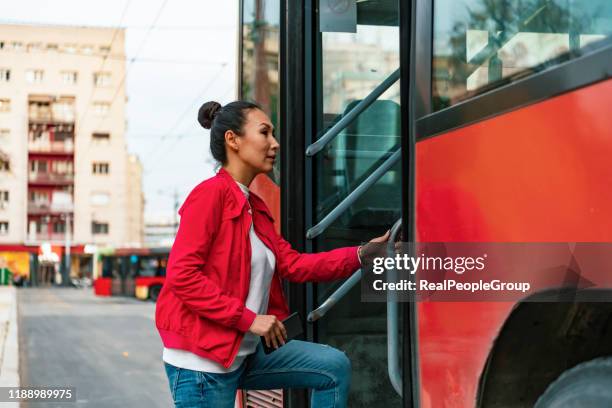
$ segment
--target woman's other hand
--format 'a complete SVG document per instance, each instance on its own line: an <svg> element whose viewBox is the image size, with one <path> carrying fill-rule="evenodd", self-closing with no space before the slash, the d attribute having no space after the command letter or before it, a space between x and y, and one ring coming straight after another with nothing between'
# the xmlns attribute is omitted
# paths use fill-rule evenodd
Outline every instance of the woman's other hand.
<svg viewBox="0 0 612 408"><path fill-rule="evenodd" d="M285 344L287 336L286 330L282 322L274 315L257 315L254 320L249 329L250 332L260 336L264 336L266 344L269 347L277 348Z"/></svg>

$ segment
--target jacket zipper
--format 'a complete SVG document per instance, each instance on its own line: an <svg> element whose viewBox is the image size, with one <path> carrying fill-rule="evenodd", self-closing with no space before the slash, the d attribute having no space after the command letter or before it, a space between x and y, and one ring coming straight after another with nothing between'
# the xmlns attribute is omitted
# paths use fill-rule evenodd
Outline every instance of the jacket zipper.
<svg viewBox="0 0 612 408"><path fill-rule="evenodd" d="M244 238L246 235L246 247L247 261L244 266L249 269L245 287L243 287L243 293L247 293L248 297L248 288L249 290L251 272L250 270L251 264L252 250L250 240L250 223L247 229L247 233L245 235L245 224L244 220L241 220L241 233ZM241 341L245 334L239 332L235 339L230 360L229 367L235 360ZM251 221L254 225L252 214L251 216Z"/></svg>

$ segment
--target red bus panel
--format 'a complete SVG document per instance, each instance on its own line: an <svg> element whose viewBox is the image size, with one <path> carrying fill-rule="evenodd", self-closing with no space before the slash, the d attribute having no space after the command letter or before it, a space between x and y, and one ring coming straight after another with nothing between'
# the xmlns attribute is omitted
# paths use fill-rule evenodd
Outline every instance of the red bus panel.
<svg viewBox="0 0 612 408"><path fill-rule="evenodd" d="M416 143L417 240L425 242L612 242L612 116L609 108L612 104L612 80L608 80L525 107ZM423 407L469 407L475 405L478 382L495 339L514 304L498 302L422 303L418 304L421 399Z"/></svg>

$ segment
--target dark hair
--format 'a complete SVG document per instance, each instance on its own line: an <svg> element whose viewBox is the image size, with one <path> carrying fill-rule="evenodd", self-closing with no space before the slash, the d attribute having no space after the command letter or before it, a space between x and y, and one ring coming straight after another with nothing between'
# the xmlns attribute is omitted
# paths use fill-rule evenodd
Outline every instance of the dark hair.
<svg viewBox="0 0 612 408"><path fill-rule="evenodd" d="M226 164L227 158L225 147L225 134L229 129L238 135L242 135L242 130L245 123L248 110L255 109L261 109L261 107L255 103L244 101L234 101L223 106L217 102L210 101L203 104L198 111L198 121L204 129L210 129L210 149L213 157L222 164Z"/></svg>

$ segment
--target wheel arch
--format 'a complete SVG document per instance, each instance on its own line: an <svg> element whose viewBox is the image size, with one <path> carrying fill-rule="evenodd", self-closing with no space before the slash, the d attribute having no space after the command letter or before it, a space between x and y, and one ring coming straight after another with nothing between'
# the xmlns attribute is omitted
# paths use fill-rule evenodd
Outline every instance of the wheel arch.
<svg viewBox="0 0 612 408"><path fill-rule="evenodd" d="M516 407L532 407L536 400L557 377L566 370L581 363L599 357L612 355L612 302L573 302L565 301L550 302L538 301L538 297L545 296L546 298L568 295L565 289L555 289L534 295L516 304L503 325L494 342L482 372L479 383L476 406L490 408L511 406ZM596 293L598 299L612 299L612 289L587 289L575 291L576 298L596 298L591 294Z"/></svg>

